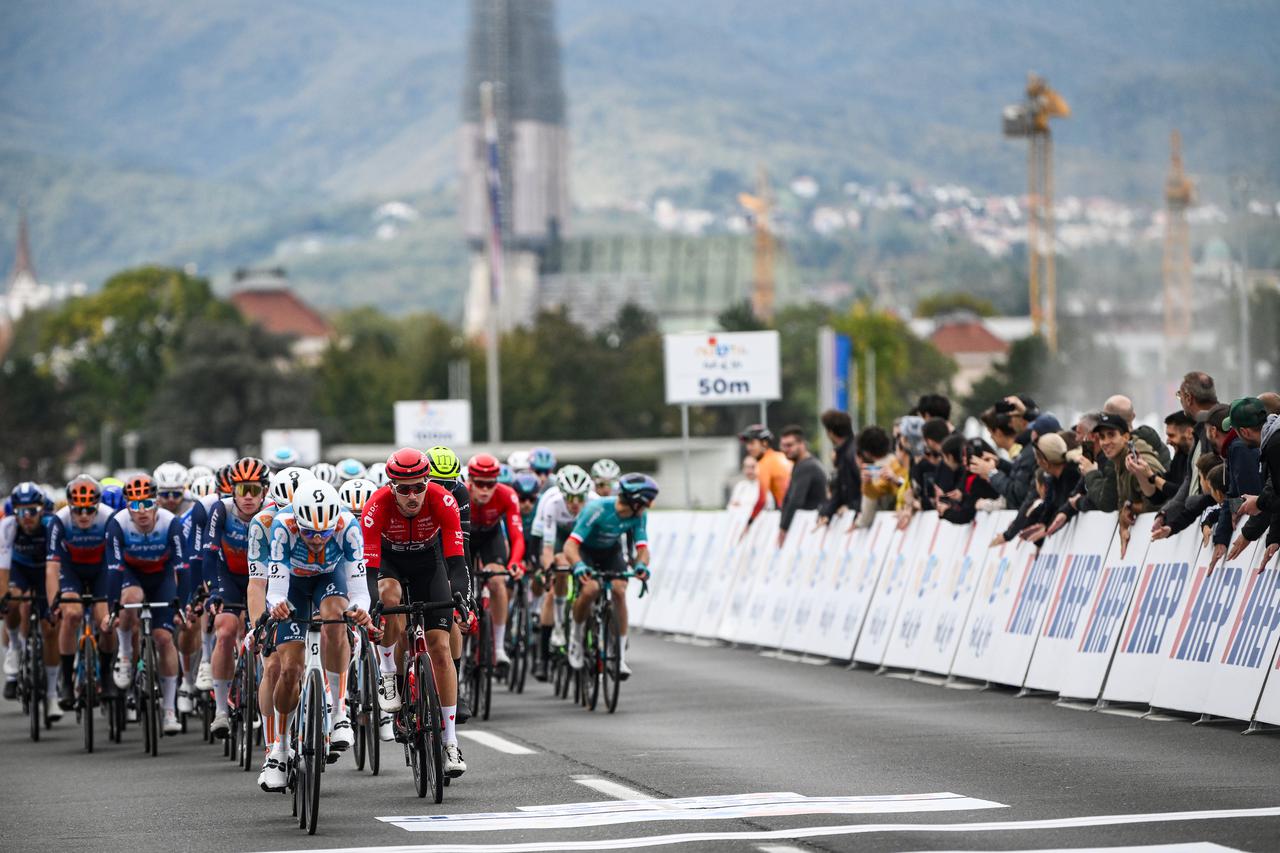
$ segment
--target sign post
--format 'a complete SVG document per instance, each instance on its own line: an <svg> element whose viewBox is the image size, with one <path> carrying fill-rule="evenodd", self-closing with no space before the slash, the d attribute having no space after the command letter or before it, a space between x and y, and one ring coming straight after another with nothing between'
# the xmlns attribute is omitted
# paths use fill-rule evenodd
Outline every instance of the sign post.
<svg viewBox="0 0 1280 853"><path fill-rule="evenodd" d="M781 398L780 375L779 335L777 331L755 332L666 334L663 339L665 392L667 404L681 406L683 456L685 469L684 481L686 506L691 505L691 486L688 409L690 405L725 405L759 403L762 423L767 419L767 402Z"/></svg>
<svg viewBox="0 0 1280 853"><path fill-rule="evenodd" d="M469 446L472 440L471 432L472 416L470 400L428 400L424 401L399 401L394 404L394 428L396 444L423 449L440 444L452 447Z"/></svg>

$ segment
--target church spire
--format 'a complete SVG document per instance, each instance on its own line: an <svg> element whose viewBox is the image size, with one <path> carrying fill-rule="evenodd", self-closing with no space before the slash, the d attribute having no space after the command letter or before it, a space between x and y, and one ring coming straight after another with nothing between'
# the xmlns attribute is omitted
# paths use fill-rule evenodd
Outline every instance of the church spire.
<svg viewBox="0 0 1280 853"><path fill-rule="evenodd" d="M30 276L32 280L37 280L31 257L29 242L27 217L24 209L20 216L14 266L9 279L11 283L24 273Z"/></svg>

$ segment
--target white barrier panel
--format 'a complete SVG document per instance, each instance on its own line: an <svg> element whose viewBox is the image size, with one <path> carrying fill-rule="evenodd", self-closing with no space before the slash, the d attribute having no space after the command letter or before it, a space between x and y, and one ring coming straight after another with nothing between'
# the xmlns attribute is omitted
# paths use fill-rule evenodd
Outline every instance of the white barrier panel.
<svg viewBox="0 0 1280 853"><path fill-rule="evenodd" d="M1125 625L1103 688L1101 699L1106 702L1150 703L1163 660L1168 656L1177 628L1176 616L1180 614L1190 594L1192 570L1201 538L1198 526L1194 525L1168 539L1156 540L1150 544Z"/></svg>
<svg viewBox="0 0 1280 853"><path fill-rule="evenodd" d="M840 660L849 660L853 654L892 539L896 530L897 520L894 513L887 512L878 514L870 528L860 527L851 518L846 530L838 536L829 536L825 580L820 581L816 624L803 642L798 642L792 647L797 651L828 656Z"/></svg>
<svg viewBox="0 0 1280 853"><path fill-rule="evenodd" d="M1247 569L1248 586L1233 620L1230 633L1217 660L1206 702L1199 710L1212 715L1248 720L1252 719L1271 663L1276 655L1280 623L1280 573L1274 567L1259 574L1256 567L1266 546L1260 542L1255 550L1254 561Z"/></svg>
<svg viewBox="0 0 1280 853"><path fill-rule="evenodd" d="M1070 537L1054 589L1026 676L1024 687L1055 692L1060 691L1067 661L1076 650L1087 619L1088 606L1096 600L1101 584L1104 563L1117 528L1117 513L1090 512L1077 517L1068 529L1055 535Z"/></svg>
<svg viewBox="0 0 1280 853"><path fill-rule="evenodd" d="M628 585L628 614L629 624L636 627L648 628L651 618L659 612L653 608L653 602L661 596L664 587L669 588L674 581L672 577L683 569L671 556L687 532L689 512L681 511L651 512L646 522L653 575L649 583L649 590L644 598L640 598L641 585L637 583Z"/></svg>
<svg viewBox="0 0 1280 853"><path fill-rule="evenodd" d="M797 593L792 581L798 575L798 563L802 553L802 547L816 518L816 512L797 512L792 520L792 525L782 547L777 549L775 533L775 550L772 561L765 574L758 578L747 608L746 628L750 636L738 641L775 649L780 645L785 627L789 600Z"/></svg>
<svg viewBox="0 0 1280 853"><path fill-rule="evenodd" d="M907 580L881 665L894 668L917 669L922 647L928 640L923 630L926 621L930 620L941 596L943 577L955 566L961 563L975 527L973 523L961 525L939 520L926 546L919 549L913 561L912 571Z"/></svg>
<svg viewBox="0 0 1280 853"><path fill-rule="evenodd" d="M1189 595L1177 619L1178 627L1167 657L1163 660L1151 701L1153 707L1190 712L1201 712L1208 702L1213 678L1232 630L1232 622L1242 610L1248 590L1258 585L1249 583L1254 574L1253 558L1258 546L1254 542L1236 559L1218 565L1211 575L1207 572L1212 548L1200 548ZM1255 703L1262 683L1260 678L1255 684L1250 705ZM1254 708L1250 706L1244 716L1251 716Z"/></svg>
<svg viewBox="0 0 1280 853"><path fill-rule="evenodd" d="M796 642L802 636L809 625L816 623L816 611L821 602L821 597L831 595L829 585L818 586L819 578L825 578L828 561L837 562L842 555L832 550L832 543L845 544L845 539L841 534L849 522L848 514L842 514L823 527L816 524L816 516L807 536L800 544L795 567L797 571L791 580L791 590L785 601L774 606L785 605L785 624L779 644L780 649L795 651Z"/></svg>
<svg viewBox="0 0 1280 853"><path fill-rule="evenodd" d="M920 670L946 675L950 672L962 634L962 629L969 613L992 539L997 533L1004 530L1015 515L1014 510L994 513L981 513L971 525L966 546L949 564L943 575L941 590L931 616L925 622L916 666Z"/></svg>
<svg viewBox="0 0 1280 853"><path fill-rule="evenodd" d="M706 525L707 530L700 553L697 557L697 570L684 574L677 596L675 616L671 630L686 634L695 632L701 613L705 610L708 593L708 584L717 564L724 560L731 549L731 542L740 535L746 516L736 512L721 511L717 512L700 512L695 514L695 523Z"/></svg>
<svg viewBox="0 0 1280 853"><path fill-rule="evenodd" d="M1057 689L1061 696L1096 701L1099 697L1128 613L1151 540L1150 525L1140 523L1131 528L1128 543L1122 549L1122 538L1117 534L1112 540L1095 595L1087 607L1087 616L1072 654L1062 663L1062 677Z"/></svg>
<svg viewBox="0 0 1280 853"><path fill-rule="evenodd" d="M854 655L854 661L878 665L882 662L908 581L911 577L918 554L924 554L920 559L928 560L927 549L937 530L939 522L936 512L917 513L911 520L906 531L895 531L889 545L887 561L881 573Z"/></svg>
<svg viewBox="0 0 1280 853"><path fill-rule="evenodd" d="M749 531L752 542L749 558L743 561L733 582L727 608L718 630L718 637L729 642L754 644L756 640L755 625L751 622L748 611L757 585L771 572L779 552L776 542L780 513L770 512L757 516Z"/></svg>
<svg viewBox="0 0 1280 853"><path fill-rule="evenodd" d="M1010 623L1020 594L1036 560L1036 549L1019 538L989 550L982 569L981 579L962 632L951 673L957 676L986 681L995 679L993 675L1003 672L1005 648L998 640ZM996 532L1001 532L1013 517L1008 515Z"/></svg>
<svg viewBox="0 0 1280 853"><path fill-rule="evenodd" d="M759 538L755 530L745 527L750 514L748 509L730 512L730 532L725 541L725 550L708 567L704 584L700 609L694 612L689 623L696 637L715 637L727 610L737 577L747 560L752 557L755 539Z"/></svg>
<svg viewBox="0 0 1280 853"><path fill-rule="evenodd" d="M679 535L661 565L663 583L650 590L652 600L645 618L645 627L650 630L666 632L688 630L687 626L678 621L683 605L679 595L687 585L687 579L692 575L696 579L702 568L701 560L705 546L712 537L717 513L684 512L678 524Z"/></svg>
<svg viewBox="0 0 1280 853"><path fill-rule="evenodd" d="M1255 718L1259 722L1280 725L1280 647L1278 647L1259 700ZM1271 571L1277 571L1274 567Z"/></svg>
<svg viewBox="0 0 1280 853"><path fill-rule="evenodd" d="M830 630L831 622L827 607L834 611L834 602L840 595L841 568L854 560L858 548L853 513L842 513L833 518L821 535L814 538L816 553L802 578L798 598L783 638L782 648L788 651L826 655L826 635ZM823 622L823 613L828 613L827 623Z"/></svg>

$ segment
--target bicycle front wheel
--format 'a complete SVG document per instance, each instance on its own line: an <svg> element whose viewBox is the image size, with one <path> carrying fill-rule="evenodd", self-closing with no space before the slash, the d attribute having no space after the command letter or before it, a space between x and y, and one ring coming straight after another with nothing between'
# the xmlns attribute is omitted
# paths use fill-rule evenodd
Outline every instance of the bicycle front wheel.
<svg viewBox="0 0 1280 853"><path fill-rule="evenodd" d="M39 741L42 721L43 722L42 703L46 702L45 674L42 655L37 648L30 648L39 644L35 637L29 637L28 642L30 661L27 667L26 678L28 697L27 707L30 719L30 734L33 741ZM37 627L34 633L38 637L39 628Z"/></svg>
<svg viewBox="0 0 1280 853"><path fill-rule="evenodd" d="M97 687L96 678L97 656L96 645L90 640L82 640L79 651L81 667L83 671L83 686L80 710L85 750L91 754L94 750L94 719L97 703Z"/></svg>
<svg viewBox="0 0 1280 853"><path fill-rule="evenodd" d="M593 618L587 631L584 643L584 662L581 670L584 680L584 703L589 710L594 711L599 701L601 682L601 648L603 624Z"/></svg>
<svg viewBox="0 0 1280 853"><path fill-rule="evenodd" d="M494 676L494 641L492 620L487 611L482 611L480 626L480 658L482 662L479 669L480 677L478 685L478 698L482 705L482 712L475 705L472 709L473 713L487 721L490 716L492 692L492 684Z"/></svg>
<svg viewBox="0 0 1280 853"><path fill-rule="evenodd" d="M257 665L256 656L242 651L243 674L239 700L241 766L246 773L254 768L255 725L258 717L258 701Z"/></svg>
<svg viewBox="0 0 1280 853"><path fill-rule="evenodd" d="M303 758L306 769L306 785L303 790L306 813L307 834L314 835L317 828L322 769L326 761L327 749L325 741L325 686L318 670L312 670L308 675L306 726L304 733Z"/></svg>
<svg viewBox="0 0 1280 853"><path fill-rule="evenodd" d="M600 674L606 707L610 714L616 711L620 689L621 677L621 639L618 631L617 618L611 607L606 607L603 622L601 642L602 659Z"/></svg>
<svg viewBox="0 0 1280 853"><path fill-rule="evenodd" d="M158 655L153 638L149 634L144 637L143 646L145 665L145 693L144 702L146 713L147 750L153 757L158 755L158 746L161 729L161 707L158 683Z"/></svg>
<svg viewBox="0 0 1280 853"><path fill-rule="evenodd" d="M419 671L420 698L419 711L422 715L425 753L424 758L429 771L430 783L429 791L435 803L441 803L443 799L443 787L446 782L443 764L443 717L433 670L430 660L424 656L416 658Z"/></svg>
<svg viewBox="0 0 1280 853"><path fill-rule="evenodd" d="M376 686L379 675L379 666L372 643L366 643L364 647L362 666L363 670L361 703L366 717L366 735L368 743L367 754L369 767L372 775L377 776L380 771L380 738L379 733L381 718L381 712L377 702Z"/></svg>

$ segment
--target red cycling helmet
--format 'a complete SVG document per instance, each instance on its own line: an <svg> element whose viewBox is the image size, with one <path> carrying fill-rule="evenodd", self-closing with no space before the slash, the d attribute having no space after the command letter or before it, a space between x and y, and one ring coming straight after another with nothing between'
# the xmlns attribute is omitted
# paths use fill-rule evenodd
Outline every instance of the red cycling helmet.
<svg viewBox="0 0 1280 853"><path fill-rule="evenodd" d="M489 454L478 454L470 459L468 463L468 476L473 480L477 479L484 480L496 480L500 472L500 463L495 457Z"/></svg>
<svg viewBox="0 0 1280 853"><path fill-rule="evenodd" d="M385 473L388 478L394 480L410 479L427 476L430 466L429 460L426 454L417 449L405 447L398 450L388 458L385 469Z"/></svg>

